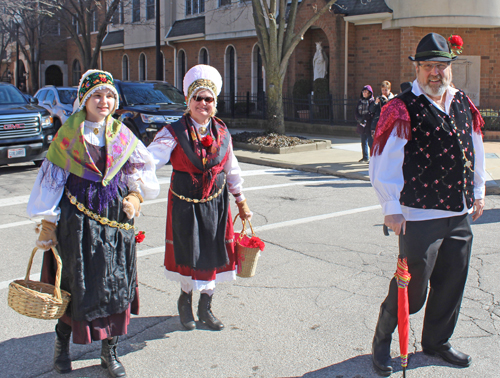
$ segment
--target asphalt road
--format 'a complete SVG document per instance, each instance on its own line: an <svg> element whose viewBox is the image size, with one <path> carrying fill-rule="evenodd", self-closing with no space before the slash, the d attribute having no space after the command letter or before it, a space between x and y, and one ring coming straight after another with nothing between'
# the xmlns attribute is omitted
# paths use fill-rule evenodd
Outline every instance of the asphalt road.
<svg viewBox="0 0 500 378"><path fill-rule="evenodd" d="M163 249L167 192L170 170L168 166L158 172L162 189L159 199L145 203L136 227L146 232L146 240L138 246L138 260L141 315L132 318L127 337L121 340L118 350L129 377L257 377L358 378L377 377L371 366L370 349L379 306L386 294L389 281L396 269L397 237L383 235L381 210L369 182L241 163L245 176L245 193L254 215L252 223L258 236L266 242L266 248L259 260L256 277L217 285L212 309L227 327L221 332L211 331L199 323L195 331L184 331L177 316L178 285L163 277ZM455 347L472 355L474 364L466 369L457 369L439 359L424 355L421 351L420 339L423 311L411 317L409 378L464 377L500 377L500 323L500 267L499 250L500 196L487 196L485 214L472 226L475 236L469 278L460 316L452 342ZM33 165L0 167L0 231L2 263L0 267L0 377L59 377L52 368L55 321L36 320L19 315L7 306L8 282L24 276L28 259L35 242L34 222L27 218L25 208L37 171ZM106 371L99 366L100 342L87 345L70 345L74 371L65 377L107 377ZM402 377L396 333L392 345L394 377ZM41 255L34 263L32 274L40 273Z"/></svg>

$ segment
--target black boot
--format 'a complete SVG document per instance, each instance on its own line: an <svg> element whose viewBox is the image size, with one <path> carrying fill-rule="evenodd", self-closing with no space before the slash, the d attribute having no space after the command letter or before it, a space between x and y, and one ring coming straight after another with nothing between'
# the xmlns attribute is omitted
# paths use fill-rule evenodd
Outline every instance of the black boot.
<svg viewBox="0 0 500 378"><path fill-rule="evenodd" d="M72 371L71 361L69 351L69 347L71 335L71 326L59 321L55 328L56 334L55 346L54 355L54 368L58 373L62 374L66 374Z"/></svg>
<svg viewBox="0 0 500 378"><path fill-rule="evenodd" d="M380 375L385 377L390 376L393 371L391 364L390 347L392 339L392 335L397 325L397 318L389 313L382 304L372 345L372 359L375 370Z"/></svg>
<svg viewBox="0 0 500 378"><path fill-rule="evenodd" d="M178 310L181 324L188 330L192 330L196 328L196 326L192 309L192 290L190 293L186 293L181 289L181 294L178 300Z"/></svg>
<svg viewBox="0 0 500 378"><path fill-rule="evenodd" d="M116 350L118 342L118 337L114 337L110 340L106 339L102 340L101 365L102 367L107 369L112 378L119 377L123 378L126 377L125 369L119 360L117 354Z"/></svg>
<svg viewBox="0 0 500 378"><path fill-rule="evenodd" d="M215 330L223 330L224 326L221 321L216 318L213 314L211 310L211 306L212 296L207 295L209 294L201 293L200 297L198 309L198 316L199 320L205 323L206 325Z"/></svg>

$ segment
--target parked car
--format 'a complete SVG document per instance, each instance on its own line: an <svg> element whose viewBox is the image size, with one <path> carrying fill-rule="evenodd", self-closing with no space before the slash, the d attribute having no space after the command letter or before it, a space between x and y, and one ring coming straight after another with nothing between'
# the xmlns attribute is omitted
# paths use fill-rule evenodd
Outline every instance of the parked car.
<svg viewBox="0 0 500 378"><path fill-rule="evenodd" d="M186 107L185 98L182 92L167 82L159 81L125 81L115 80L115 86L118 91L120 99L120 103L115 115L118 118L128 127L147 145L153 140L157 132L167 124L173 123L183 116Z"/></svg>
<svg viewBox="0 0 500 378"><path fill-rule="evenodd" d="M40 166L54 137L55 131L52 117L46 109L37 105L37 100L36 98L29 102L20 90L11 84L5 83L0 83L0 165L32 161L38 166Z"/></svg>
<svg viewBox="0 0 500 378"><path fill-rule="evenodd" d="M69 118L73 111L73 104L77 96L77 88L73 87L64 87L48 85L40 89L36 92L35 97L38 99L39 105L47 109L51 114L54 120L54 126L57 131L62 124Z"/></svg>

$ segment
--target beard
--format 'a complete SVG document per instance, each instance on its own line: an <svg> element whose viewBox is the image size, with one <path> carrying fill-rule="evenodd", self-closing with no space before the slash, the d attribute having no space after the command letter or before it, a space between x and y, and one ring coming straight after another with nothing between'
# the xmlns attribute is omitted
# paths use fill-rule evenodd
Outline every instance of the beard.
<svg viewBox="0 0 500 378"><path fill-rule="evenodd" d="M450 71L449 75L438 75L433 77L429 77L428 81L424 83L419 79L417 77L417 80L421 88L427 95L440 97L444 94L449 87L451 83L452 78L451 71ZM438 88L429 86L429 81L432 79L437 79L442 81Z"/></svg>

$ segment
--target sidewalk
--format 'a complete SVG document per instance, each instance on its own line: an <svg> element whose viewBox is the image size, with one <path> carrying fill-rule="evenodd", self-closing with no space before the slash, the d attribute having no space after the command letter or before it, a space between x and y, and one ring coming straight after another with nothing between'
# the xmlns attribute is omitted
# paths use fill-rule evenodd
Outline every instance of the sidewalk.
<svg viewBox="0 0 500 378"><path fill-rule="evenodd" d="M369 181L368 163L357 163L361 156L361 146L359 138L339 137L328 135L319 135L292 133L286 133L290 135L302 136L313 139L326 139L331 141L331 148L322 150L283 154L274 154L238 149L234 151L237 158L241 162L305 171ZM484 141L486 160L486 170L487 174L486 195L500 194L500 141ZM234 134L245 131L261 131L257 130L239 129L231 128L230 132Z"/></svg>

